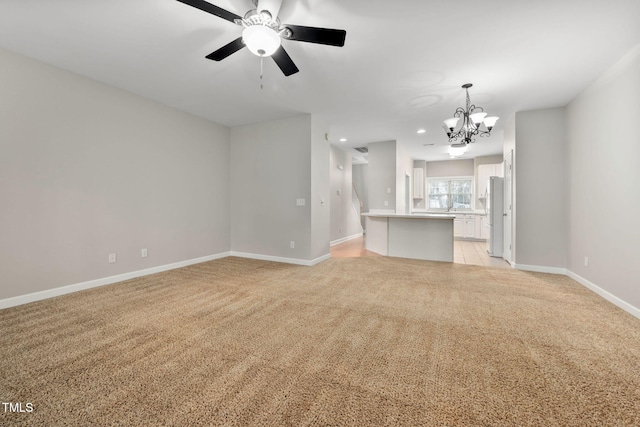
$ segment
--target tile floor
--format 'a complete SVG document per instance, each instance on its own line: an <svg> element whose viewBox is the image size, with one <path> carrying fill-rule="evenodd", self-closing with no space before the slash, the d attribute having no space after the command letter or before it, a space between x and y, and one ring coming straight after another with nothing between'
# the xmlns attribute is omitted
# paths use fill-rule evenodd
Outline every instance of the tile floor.
<svg viewBox="0 0 640 427"><path fill-rule="evenodd" d="M478 265L505 268L511 268L510 264L503 259L489 256L486 249L486 242L482 241L476 241L454 240L454 263Z"/></svg>
<svg viewBox="0 0 640 427"><path fill-rule="evenodd" d="M490 257L486 251L486 242L474 241L454 240L454 263L479 265L506 268L512 268L507 262L501 258ZM360 237L335 246L331 247L331 256L336 258L345 257L381 256L365 249L365 237Z"/></svg>

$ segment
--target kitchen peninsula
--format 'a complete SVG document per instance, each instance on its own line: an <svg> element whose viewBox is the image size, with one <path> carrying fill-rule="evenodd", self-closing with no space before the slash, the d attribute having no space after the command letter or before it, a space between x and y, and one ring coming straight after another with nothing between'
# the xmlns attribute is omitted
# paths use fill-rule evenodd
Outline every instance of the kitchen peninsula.
<svg viewBox="0 0 640 427"><path fill-rule="evenodd" d="M455 216L451 214L414 214L374 213L370 212L362 214L366 220L366 233L365 246L367 250L386 256L441 261L453 262L453 221Z"/></svg>

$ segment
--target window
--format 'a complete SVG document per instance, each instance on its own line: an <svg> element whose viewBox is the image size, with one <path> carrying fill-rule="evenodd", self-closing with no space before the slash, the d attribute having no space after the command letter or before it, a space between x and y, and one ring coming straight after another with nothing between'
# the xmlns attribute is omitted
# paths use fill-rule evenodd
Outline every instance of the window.
<svg viewBox="0 0 640 427"><path fill-rule="evenodd" d="M473 177L442 177L438 178L428 178L428 209L443 210L471 210L473 197Z"/></svg>

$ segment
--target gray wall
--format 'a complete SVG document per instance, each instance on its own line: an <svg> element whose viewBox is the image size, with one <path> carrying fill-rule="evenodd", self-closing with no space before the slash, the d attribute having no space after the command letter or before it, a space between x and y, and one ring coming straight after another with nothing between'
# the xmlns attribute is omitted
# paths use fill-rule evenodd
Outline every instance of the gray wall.
<svg viewBox="0 0 640 427"><path fill-rule="evenodd" d="M503 159L507 159L510 152L512 156L512 207L511 228L512 242L516 241L517 211L518 206L517 203L518 196L515 190L517 187L517 160L518 154L515 149L516 125L515 114L504 121ZM512 245L511 254L511 259L504 258L511 263L515 263L517 249L515 245ZM507 243L505 237L504 247L507 248ZM505 250L505 256L507 253Z"/></svg>
<svg viewBox="0 0 640 427"><path fill-rule="evenodd" d="M331 227L330 240L331 242L357 234L362 233L359 217L353 206L352 157L352 155L333 145L330 148L330 173Z"/></svg>
<svg viewBox="0 0 640 427"><path fill-rule="evenodd" d="M359 197L363 205L362 212L369 212L368 195L368 164L356 164L352 166L352 176L353 182Z"/></svg>
<svg viewBox="0 0 640 427"><path fill-rule="evenodd" d="M569 218L568 213L568 167L565 131L565 108L555 108L534 111L518 112L515 119L515 145L517 153L516 166L517 183L514 192L518 194L517 205L517 219L515 244L517 253L516 264L563 268L567 266L568 237Z"/></svg>
<svg viewBox="0 0 640 427"><path fill-rule="evenodd" d="M314 260L323 247L327 249L323 255L328 254L329 229L329 147L312 125L312 116L307 114L291 118L232 128L231 134L231 246L233 251L250 254L299 260ZM299 207L296 203L297 199L305 199L305 205ZM312 209L315 215L315 224L312 230ZM316 226L324 232L313 233ZM290 241L295 241L295 247L290 249ZM313 242L313 238L322 239L319 243ZM312 186L312 176L316 183ZM322 198L326 203L322 207Z"/></svg>
<svg viewBox="0 0 640 427"><path fill-rule="evenodd" d="M640 193L637 189L640 173L636 163L640 155L640 139L637 132L627 131L640 113L640 46L639 45L574 99L567 107L523 112L518 113L505 123L504 153L514 150L514 208L513 227L515 244L513 258L518 266L565 267L572 276L604 295L637 313L640 306L640 288L636 285L640 276L640 265L635 260L640 233L640 229L633 226L633 219L640 210Z"/></svg>
<svg viewBox="0 0 640 427"><path fill-rule="evenodd" d="M320 119L318 115L311 115L311 246L310 260L316 260L321 257L329 256L330 212L329 152L330 146L326 137L330 125L324 120Z"/></svg>
<svg viewBox="0 0 640 427"><path fill-rule="evenodd" d="M463 176L474 176L474 159L461 159L459 160L438 161L432 162L427 162L427 169L426 173L427 177Z"/></svg>
<svg viewBox="0 0 640 427"><path fill-rule="evenodd" d="M410 213L412 201L411 186L413 179L413 160L400 144L396 143L396 213ZM408 175L408 181L409 185L407 187L407 173Z"/></svg>
<svg viewBox="0 0 640 427"><path fill-rule="evenodd" d="M640 229L635 223L640 214L640 168L637 163L640 158L640 134L637 130L637 119L640 115L640 46L638 46L568 105L567 112L569 155L568 167L571 184L569 212L571 220L570 233L570 256L569 267L575 273L636 307L640 309L640 264L637 259ZM589 257L589 267L584 266L584 256Z"/></svg>
<svg viewBox="0 0 640 427"><path fill-rule="evenodd" d="M2 80L0 87L0 272L0 299L16 296L228 251L230 247L229 212L229 129L177 111L125 92L0 49ZM108 265L108 255L117 252L117 263ZM148 248L148 258L140 258L140 248Z"/></svg>
<svg viewBox="0 0 640 427"><path fill-rule="evenodd" d="M395 212L396 196L396 141L386 141L382 142L371 143L367 146L369 150L368 155L368 202L370 211L384 211ZM387 201L387 206L384 205Z"/></svg>

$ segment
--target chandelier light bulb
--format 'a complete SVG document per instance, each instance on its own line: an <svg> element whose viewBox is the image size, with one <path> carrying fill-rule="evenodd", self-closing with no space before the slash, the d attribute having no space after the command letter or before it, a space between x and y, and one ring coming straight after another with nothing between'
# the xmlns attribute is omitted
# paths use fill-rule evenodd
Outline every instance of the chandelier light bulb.
<svg viewBox="0 0 640 427"><path fill-rule="evenodd" d="M271 28L263 25L254 25L245 28L243 31L242 36L244 42L247 47L253 54L261 57L270 56L280 47L281 39L277 32Z"/></svg>

